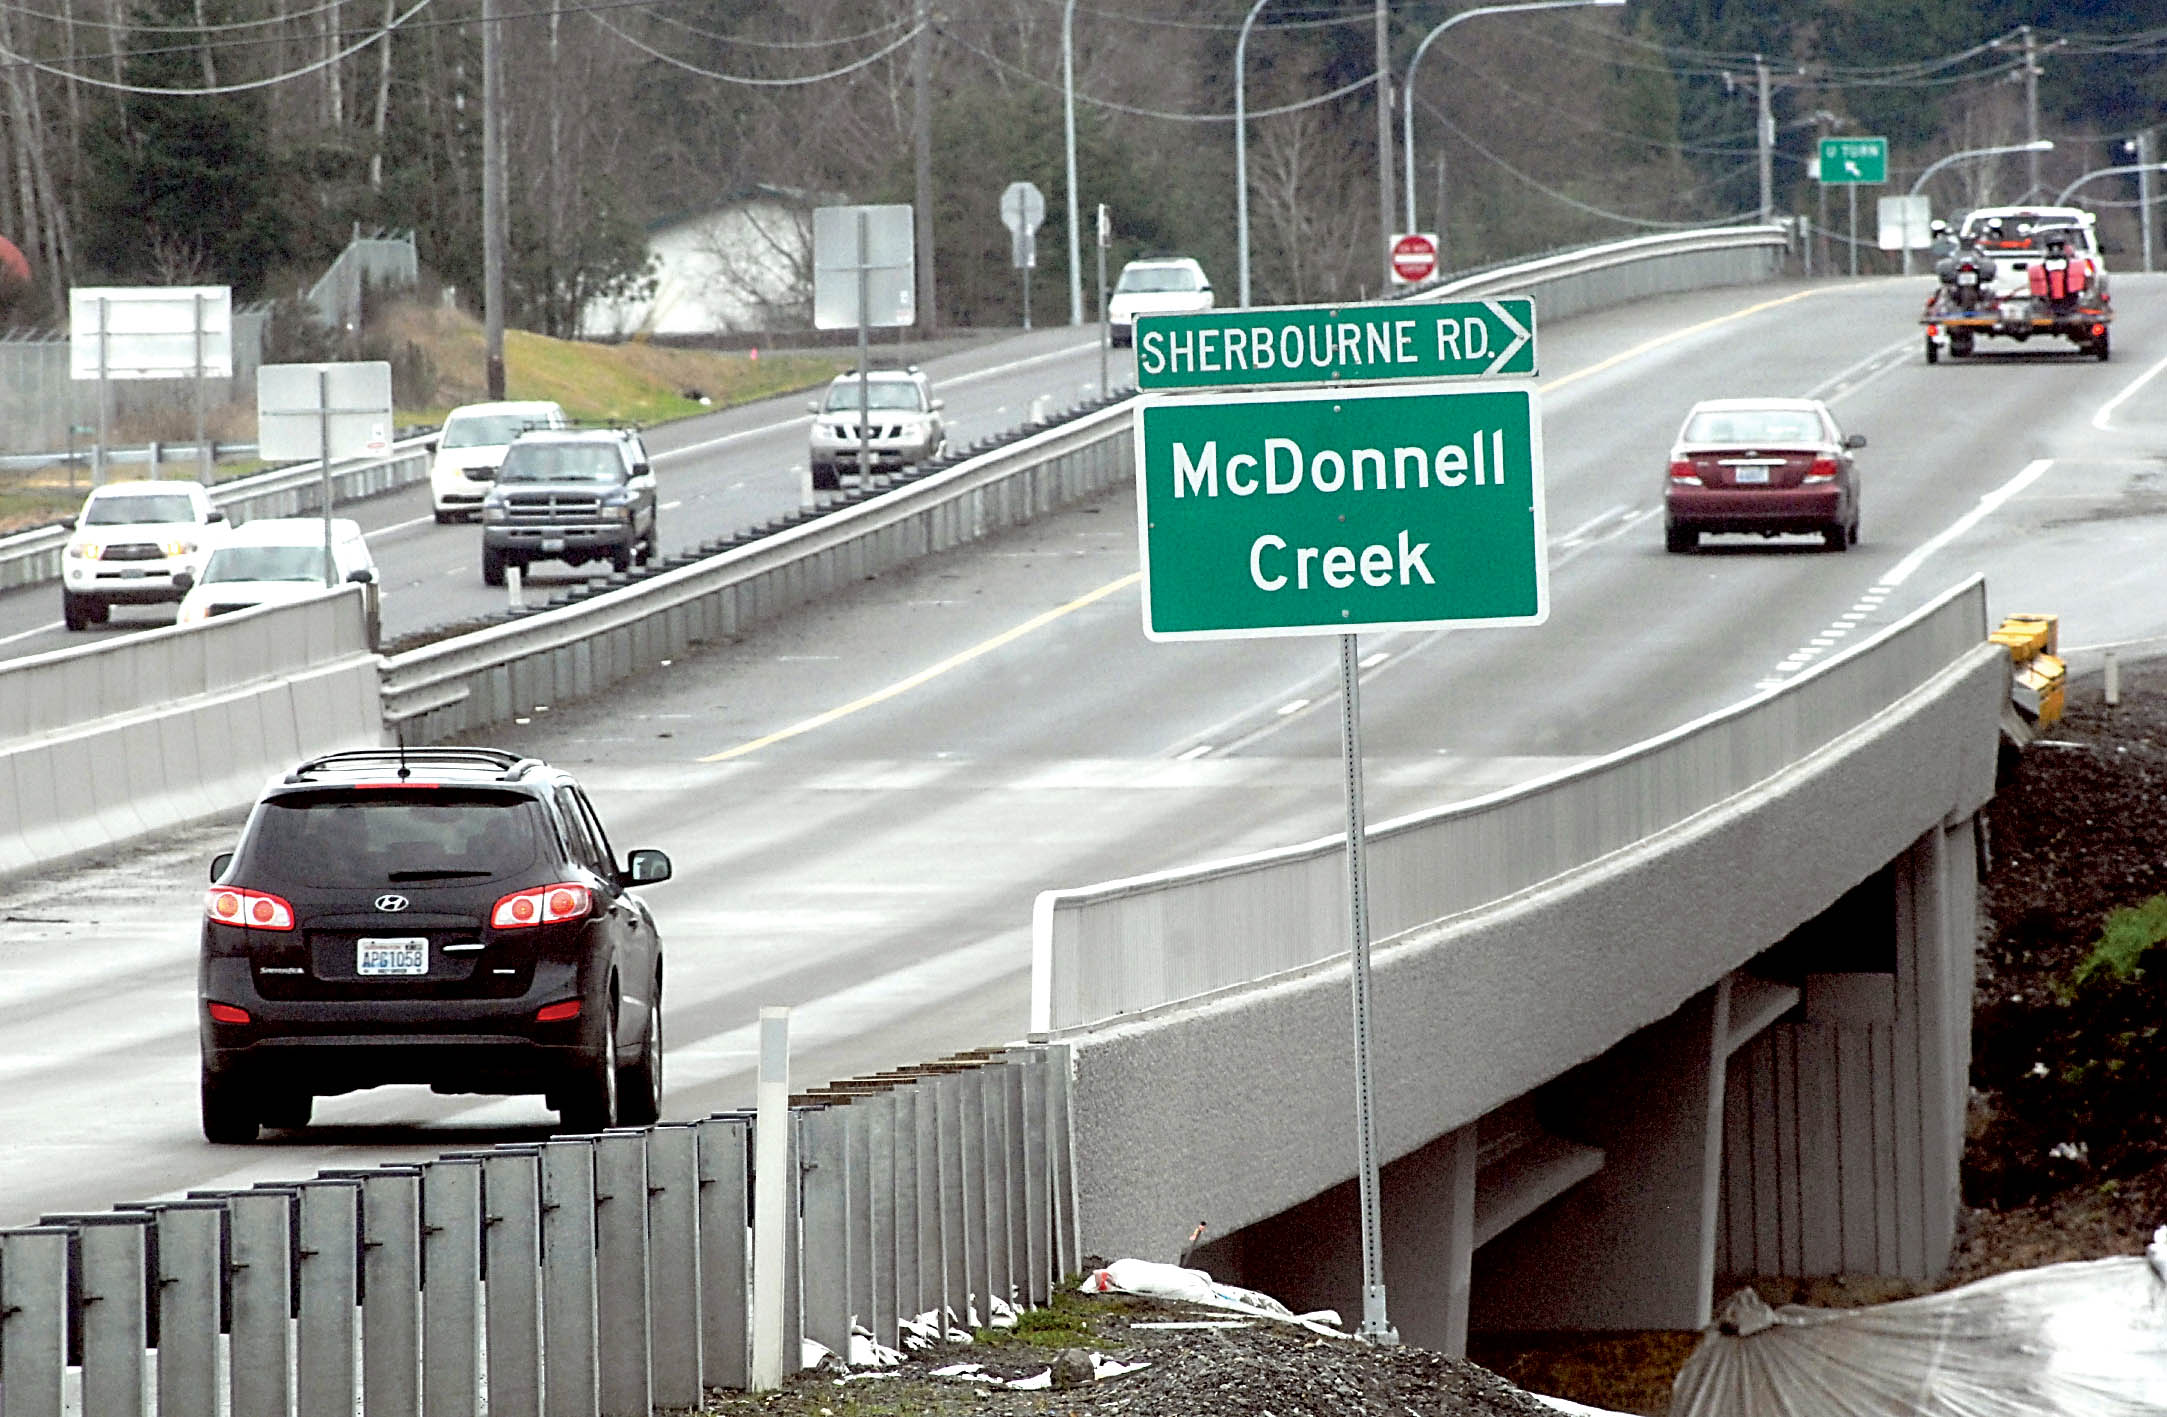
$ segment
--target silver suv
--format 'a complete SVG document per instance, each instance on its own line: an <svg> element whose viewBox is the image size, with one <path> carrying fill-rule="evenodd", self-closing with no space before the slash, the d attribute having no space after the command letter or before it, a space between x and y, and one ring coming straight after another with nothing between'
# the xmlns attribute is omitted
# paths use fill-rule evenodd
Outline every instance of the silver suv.
<svg viewBox="0 0 2167 1417"><path fill-rule="evenodd" d="M939 456L946 450L946 430L941 414L944 402L932 396L928 377L913 367L900 370L872 370L866 375L863 399L870 431L865 440L874 470L895 470ZM861 443L860 423L861 395L859 376L854 373L837 376L820 399L807 404L813 415L808 458L815 488L839 488L841 469L857 465Z"/></svg>

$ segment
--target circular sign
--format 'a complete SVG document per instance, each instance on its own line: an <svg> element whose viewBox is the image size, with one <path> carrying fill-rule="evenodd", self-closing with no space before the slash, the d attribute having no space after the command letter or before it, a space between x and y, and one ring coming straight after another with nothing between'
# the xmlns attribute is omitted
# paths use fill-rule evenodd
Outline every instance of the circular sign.
<svg viewBox="0 0 2167 1417"><path fill-rule="evenodd" d="M1428 280L1436 274L1437 262L1437 247L1435 237L1424 232L1398 236L1394 241L1391 253L1391 265L1394 276L1402 282L1412 284Z"/></svg>

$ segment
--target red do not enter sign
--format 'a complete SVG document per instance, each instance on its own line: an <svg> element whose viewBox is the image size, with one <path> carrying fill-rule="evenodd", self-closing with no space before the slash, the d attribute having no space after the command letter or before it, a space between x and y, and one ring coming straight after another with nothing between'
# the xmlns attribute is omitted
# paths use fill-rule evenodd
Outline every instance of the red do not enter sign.
<svg viewBox="0 0 2167 1417"><path fill-rule="evenodd" d="M1431 279L1437 272L1437 239L1433 233L1410 233L1395 236L1391 251L1391 268L1396 281L1412 285Z"/></svg>

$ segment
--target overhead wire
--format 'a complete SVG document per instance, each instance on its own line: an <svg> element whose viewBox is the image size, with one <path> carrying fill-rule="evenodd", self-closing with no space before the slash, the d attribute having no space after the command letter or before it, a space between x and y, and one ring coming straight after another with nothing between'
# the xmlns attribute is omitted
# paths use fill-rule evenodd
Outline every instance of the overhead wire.
<svg viewBox="0 0 2167 1417"><path fill-rule="evenodd" d="M180 88L139 85L80 73L17 54L0 44L0 55L16 67L25 67L99 90L160 97L211 97L257 90L300 79L344 61L398 30L406 21L429 5L433 0L418 0L406 11L340 51L297 68L266 78L227 84ZM185 46L180 52L194 53L199 46Z"/></svg>
<svg viewBox="0 0 2167 1417"><path fill-rule="evenodd" d="M590 15L597 25L629 44L656 59L689 73L723 82L750 87L796 87L842 77L866 68L891 54L916 37L926 26L916 25L882 48L849 64L817 74L775 78L729 74L705 68L657 49L627 33L600 13Z"/></svg>

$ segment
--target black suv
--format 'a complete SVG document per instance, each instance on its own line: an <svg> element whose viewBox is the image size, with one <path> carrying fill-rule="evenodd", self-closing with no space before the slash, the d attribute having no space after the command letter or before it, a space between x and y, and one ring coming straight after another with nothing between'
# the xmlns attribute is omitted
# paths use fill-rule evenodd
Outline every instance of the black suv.
<svg viewBox="0 0 2167 1417"><path fill-rule="evenodd" d="M261 1127L305 1127L316 1097L390 1083L425 1083L441 1093L544 1094L568 1131L654 1122L662 1094L662 949L648 906L627 888L669 879L671 863L660 850L634 850L621 869L586 794L566 772L507 752L472 747L343 751L307 761L266 791L250 813L236 850L212 861L199 968L202 1128L211 1142L252 1142Z"/></svg>
<svg viewBox="0 0 2167 1417"><path fill-rule="evenodd" d="M480 507L483 530L482 576L486 585L503 585L506 568L554 558L574 566L606 557L616 571L629 570L635 559L651 561L657 548L657 490L651 463L638 433L628 429L536 430L519 435L511 444Z"/></svg>

